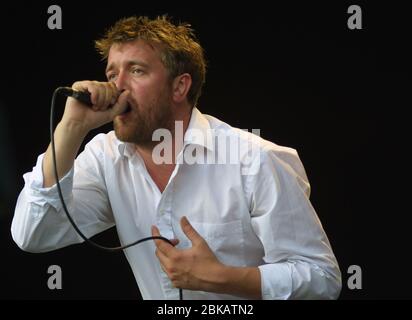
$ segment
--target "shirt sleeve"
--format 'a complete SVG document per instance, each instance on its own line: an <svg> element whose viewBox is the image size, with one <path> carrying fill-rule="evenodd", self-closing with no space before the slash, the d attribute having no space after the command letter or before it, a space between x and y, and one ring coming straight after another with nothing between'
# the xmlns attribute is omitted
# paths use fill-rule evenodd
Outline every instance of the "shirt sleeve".
<svg viewBox="0 0 412 320"><path fill-rule="evenodd" d="M78 235L69 221L63 209L57 189L57 185L47 188L43 188L43 178L42 165L44 154L38 157L37 162L32 171L23 175L25 185L18 198L11 228L12 237L18 246L25 251L34 252L44 252L53 250L73 244L83 242L82 238ZM88 238L113 226L114 221L105 185L103 163L103 138L99 135L86 145L85 149L76 159L73 167L60 181L63 197L69 212L80 229Z"/></svg>
<svg viewBox="0 0 412 320"><path fill-rule="evenodd" d="M341 288L341 276L339 268L329 242L316 213L309 200L310 186L303 166L295 150L288 148L281 147L275 150L265 150L260 153L257 173L249 177L250 187L251 223L254 231L263 244L264 250L264 264L260 266L262 299L336 299L339 295Z"/></svg>

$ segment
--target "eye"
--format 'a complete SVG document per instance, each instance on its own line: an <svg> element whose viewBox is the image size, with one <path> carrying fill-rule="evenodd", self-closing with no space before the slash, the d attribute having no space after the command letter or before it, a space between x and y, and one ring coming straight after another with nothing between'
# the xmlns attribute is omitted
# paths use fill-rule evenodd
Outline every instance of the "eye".
<svg viewBox="0 0 412 320"><path fill-rule="evenodd" d="M116 76L116 74L112 73L113 74L108 74L107 77L108 81L114 81Z"/></svg>
<svg viewBox="0 0 412 320"><path fill-rule="evenodd" d="M144 72L142 69L138 68L135 69L134 70L133 68L132 73L139 75L143 74Z"/></svg>

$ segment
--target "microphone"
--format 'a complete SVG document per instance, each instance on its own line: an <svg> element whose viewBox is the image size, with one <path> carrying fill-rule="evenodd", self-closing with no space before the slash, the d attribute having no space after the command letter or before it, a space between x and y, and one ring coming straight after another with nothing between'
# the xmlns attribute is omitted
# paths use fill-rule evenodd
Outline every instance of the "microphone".
<svg viewBox="0 0 412 320"><path fill-rule="evenodd" d="M92 106L93 104L91 101L91 94L87 91L80 91L72 89L68 87L63 87L59 88L60 93L68 97L72 97L81 102L89 106Z"/></svg>

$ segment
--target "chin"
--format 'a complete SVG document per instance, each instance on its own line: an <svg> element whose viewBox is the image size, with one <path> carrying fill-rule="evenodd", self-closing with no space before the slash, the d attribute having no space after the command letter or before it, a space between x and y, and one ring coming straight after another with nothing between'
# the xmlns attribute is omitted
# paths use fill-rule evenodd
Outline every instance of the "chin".
<svg viewBox="0 0 412 320"><path fill-rule="evenodd" d="M147 136L142 132L136 132L136 130L132 130L132 128L119 127L115 127L115 134L118 140L128 143L132 143L143 146L151 146L153 143L151 136Z"/></svg>
<svg viewBox="0 0 412 320"><path fill-rule="evenodd" d="M116 125L114 127L115 134L117 138L118 139L123 142L132 142L134 135L131 129Z"/></svg>

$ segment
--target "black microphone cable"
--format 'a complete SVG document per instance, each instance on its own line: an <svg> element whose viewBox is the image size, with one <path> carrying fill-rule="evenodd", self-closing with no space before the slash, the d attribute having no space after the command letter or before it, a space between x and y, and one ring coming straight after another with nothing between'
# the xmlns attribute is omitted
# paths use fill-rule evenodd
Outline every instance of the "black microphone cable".
<svg viewBox="0 0 412 320"><path fill-rule="evenodd" d="M54 137L54 113L56 96L59 94L63 94L67 96L72 96L77 99L86 104L91 105L90 96L87 94L77 91L73 91L72 89L65 87L59 87L54 91L51 102L50 117L50 132L51 148L53 161L54 173L58 192L62 205L64 211L68 219L76 231L83 240L88 244L98 249L108 252L117 252L149 240L157 240L157 239L165 241L172 245L173 245L171 241L165 237L159 236L152 236L143 238L129 244L123 246L111 247L107 247L99 244L87 238L81 231L78 227L69 213L63 197L58 175L57 166ZM183 295L182 290L183 289L179 288L179 299L183 301Z"/></svg>

